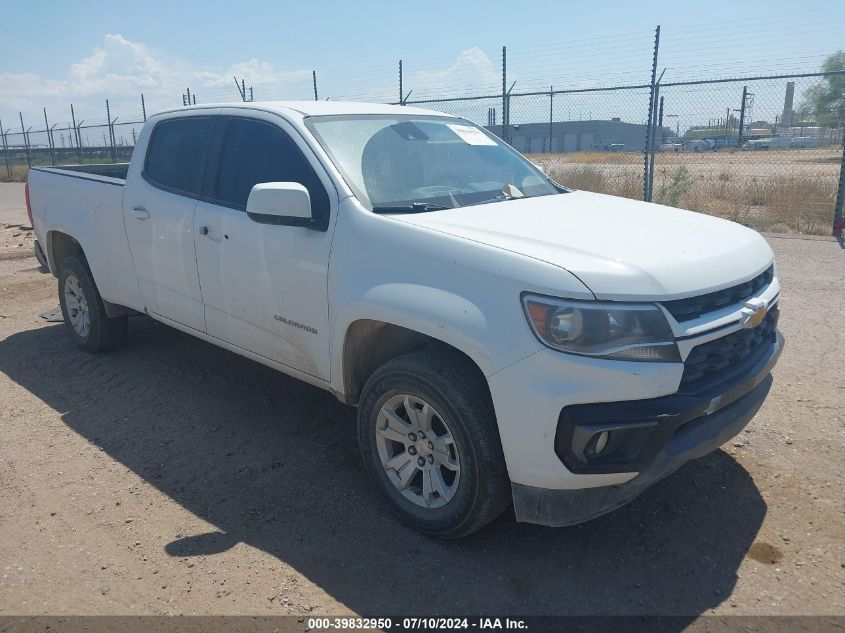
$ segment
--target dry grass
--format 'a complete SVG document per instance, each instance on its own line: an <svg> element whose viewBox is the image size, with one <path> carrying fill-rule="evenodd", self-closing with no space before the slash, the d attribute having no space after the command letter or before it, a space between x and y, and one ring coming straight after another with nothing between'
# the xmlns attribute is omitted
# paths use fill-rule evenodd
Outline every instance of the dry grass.
<svg viewBox="0 0 845 633"><path fill-rule="evenodd" d="M828 234L831 227L836 191L836 182L826 177L787 177L705 180L696 181L690 191L681 198L679 207L722 217L762 230L772 230L810 234ZM656 174L655 188L660 177Z"/></svg>
<svg viewBox="0 0 845 633"><path fill-rule="evenodd" d="M831 226L837 187L840 149L807 151L676 153L658 154L655 168L654 201L729 219L760 230L814 234L828 234ZM643 155L634 153L586 152L567 154L542 154L529 156L532 161L544 165L551 178L574 188L636 199L642 199Z"/></svg>
<svg viewBox="0 0 845 633"><path fill-rule="evenodd" d="M641 171L634 169L609 171L601 168L588 165L557 165L547 170L550 176L556 181L576 189L621 196L636 199L642 197L642 189L643 183Z"/></svg>
<svg viewBox="0 0 845 633"><path fill-rule="evenodd" d="M28 168L26 165L18 164L12 164L12 177L11 182L24 182L28 173ZM0 162L0 182L10 182L5 165Z"/></svg>

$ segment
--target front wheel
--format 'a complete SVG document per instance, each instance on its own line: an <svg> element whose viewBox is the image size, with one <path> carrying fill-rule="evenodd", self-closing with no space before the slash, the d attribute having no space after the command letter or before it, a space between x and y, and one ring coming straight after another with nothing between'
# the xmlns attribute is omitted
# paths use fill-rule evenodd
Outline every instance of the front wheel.
<svg viewBox="0 0 845 633"><path fill-rule="evenodd" d="M128 318L125 316L110 318L106 312L105 306L87 266L76 257L69 256L60 264L58 288L61 309L65 323L76 345L85 351L94 352L111 350L121 346L125 343L128 333Z"/></svg>
<svg viewBox="0 0 845 633"><path fill-rule="evenodd" d="M400 519L421 532L441 538L459 538L480 529L499 515L511 503L510 487L490 396L482 375L465 357L448 350L422 350L391 360L373 373L364 387L358 413L359 442L366 467L378 487Z"/></svg>

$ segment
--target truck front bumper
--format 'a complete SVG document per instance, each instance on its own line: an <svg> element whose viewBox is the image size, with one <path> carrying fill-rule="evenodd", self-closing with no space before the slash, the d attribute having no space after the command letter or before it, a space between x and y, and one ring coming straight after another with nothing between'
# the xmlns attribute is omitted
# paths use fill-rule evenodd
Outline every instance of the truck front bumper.
<svg viewBox="0 0 845 633"><path fill-rule="evenodd" d="M785 340L776 332L775 340L769 352L757 361L746 377L724 392L689 395L676 394L647 400L579 405L564 408L559 418L556 439L556 452L569 471L595 475L637 471L629 480L618 484L578 489L550 489L512 482L515 512L518 521L553 526L565 526L583 522L611 511L630 501L653 484L672 473L685 463L710 453L739 433L759 410L772 385L771 370L779 358ZM571 448L585 443L577 441L580 426L587 429L580 434L588 439L607 429L610 437L603 452L611 457L592 464L581 462ZM613 433L622 435L614 446Z"/></svg>

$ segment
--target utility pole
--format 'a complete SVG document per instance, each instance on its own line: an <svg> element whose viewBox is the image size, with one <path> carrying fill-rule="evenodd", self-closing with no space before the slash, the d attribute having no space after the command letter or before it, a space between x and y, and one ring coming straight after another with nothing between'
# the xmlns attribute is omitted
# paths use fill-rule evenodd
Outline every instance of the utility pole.
<svg viewBox="0 0 845 633"><path fill-rule="evenodd" d="M742 99L741 103L739 124L737 145L738 149L742 147L744 132L746 108L746 105L748 97L747 85L743 86Z"/></svg>

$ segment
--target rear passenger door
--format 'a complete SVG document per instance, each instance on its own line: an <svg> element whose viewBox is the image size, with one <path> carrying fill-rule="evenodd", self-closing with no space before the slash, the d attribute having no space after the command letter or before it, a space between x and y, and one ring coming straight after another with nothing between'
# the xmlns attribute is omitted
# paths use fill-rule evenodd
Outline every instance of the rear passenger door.
<svg viewBox="0 0 845 633"><path fill-rule="evenodd" d="M194 213L202 187L205 165L216 121L214 115L192 115L163 119L155 124L152 130L142 168L130 173L124 196L124 221L131 254L139 279L139 289L149 312L196 330L205 331L205 319L196 261L194 234Z"/></svg>
<svg viewBox="0 0 845 633"><path fill-rule="evenodd" d="M299 133L286 121L276 114L230 110L231 116L221 116L212 154L215 159L206 179L206 197L197 206L195 225L197 237L197 262L205 307L208 333L261 356L323 380L330 380L327 272L337 194L329 178ZM265 182L298 182L309 190L313 217L322 219L327 230L259 223L249 218L245 212L247 199L253 186Z"/></svg>

